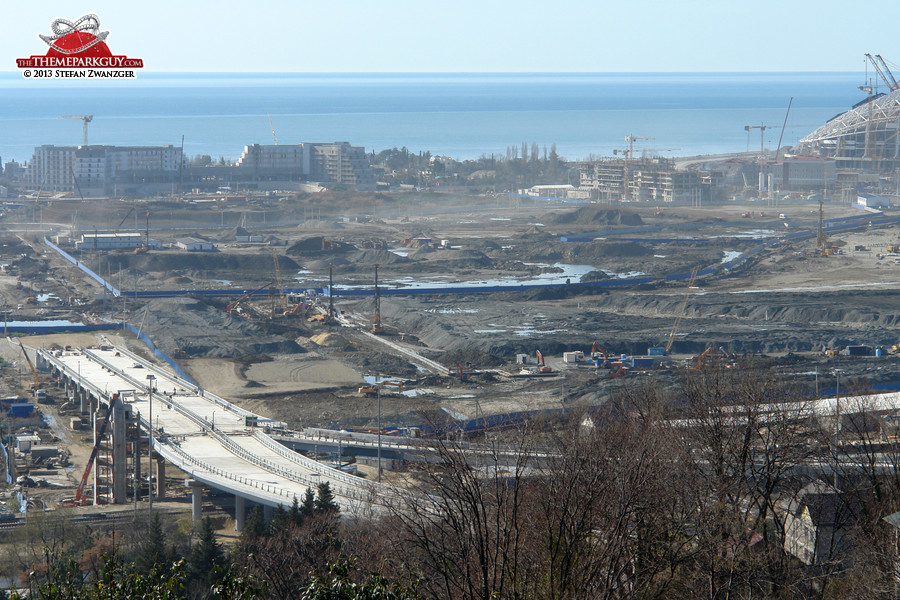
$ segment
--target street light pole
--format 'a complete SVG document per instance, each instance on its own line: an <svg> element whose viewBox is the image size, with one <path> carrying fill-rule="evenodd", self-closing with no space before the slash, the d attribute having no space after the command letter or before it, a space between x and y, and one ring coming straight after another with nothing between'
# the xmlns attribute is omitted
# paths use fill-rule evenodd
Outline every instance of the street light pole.
<svg viewBox="0 0 900 600"><path fill-rule="evenodd" d="M377 479L378 483L381 483L382 470L381 453L382 448L381 441L382 432L381 415L381 389L380 384L377 383L377 376L376 379L376 385L378 418L377 422L378 432L377 468Z"/></svg>
<svg viewBox="0 0 900 600"><path fill-rule="evenodd" d="M153 480L153 443L154 439L153 435L152 414L152 398L154 383L156 378L154 374L147 374L146 378L149 382L148 387L149 409L148 432L149 437L148 458L148 510L152 513L152 507L154 491Z"/></svg>

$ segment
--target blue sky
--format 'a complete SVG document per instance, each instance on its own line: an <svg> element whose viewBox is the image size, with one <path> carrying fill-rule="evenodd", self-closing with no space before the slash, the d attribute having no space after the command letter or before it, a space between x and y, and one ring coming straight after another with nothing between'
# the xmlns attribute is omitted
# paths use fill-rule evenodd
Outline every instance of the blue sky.
<svg viewBox="0 0 900 600"><path fill-rule="evenodd" d="M0 38L0 71L15 71L15 58L47 52L37 33L49 33L50 23L59 16L73 20L90 11L99 15L112 52L145 59L145 71L232 72L636 72L733 71L864 71L864 53L882 54L886 60L900 62L900 37L890 31L900 20L900 0L871 0L857 4L830 0L758 0L750 1L713 0L559 0L552 2L497 0L454 0L446 3L417 0L264 1L252 2L229 0L189 2L154 0L148 2L45 0L32 3L7 3L3 9L3 34Z"/></svg>

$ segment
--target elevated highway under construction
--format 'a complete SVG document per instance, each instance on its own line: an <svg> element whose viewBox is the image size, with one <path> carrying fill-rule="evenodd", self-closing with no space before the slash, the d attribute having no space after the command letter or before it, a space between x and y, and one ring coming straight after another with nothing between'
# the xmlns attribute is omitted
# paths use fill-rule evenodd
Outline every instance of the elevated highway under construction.
<svg viewBox="0 0 900 600"><path fill-rule="evenodd" d="M165 462L177 467L191 477L184 483L193 490L193 517L200 519L202 486L207 486L235 495L235 528L242 529L248 502L262 505L269 512L277 506L288 507L296 499L301 500L306 490L327 482L344 513L361 516L380 513L390 499L394 488L352 475L328 466L288 449L266 432L274 429L284 434L283 424L273 422L222 399L120 347L104 346L98 348L55 350L37 349L38 368L50 371L96 424L103 409L111 407L108 477L111 503L126 503L130 475L128 447L138 442L142 432L149 432L157 473L150 481L165 482ZM99 464L94 467L93 501L98 503L103 469ZM331 441L320 435L309 437L311 444L329 445ZM158 500L165 495L160 486L150 491ZM305 440L307 435L291 434L295 444ZM415 449L406 443L404 450L410 452ZM115 394L121 401L111 402Z"/></svg>

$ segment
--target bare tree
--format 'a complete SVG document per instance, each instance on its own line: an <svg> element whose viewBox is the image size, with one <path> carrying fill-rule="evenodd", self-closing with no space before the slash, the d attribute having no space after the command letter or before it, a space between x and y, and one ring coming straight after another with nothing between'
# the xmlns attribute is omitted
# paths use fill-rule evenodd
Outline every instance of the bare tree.
<svg viewBox="0 0 900 600"><path fill-rule="evenodd" d="M525 507L526 480L532 458L528 435L524 430L512 448L494 443L480 450L470 449L463 444L442 440L435 442L441 466L425 473L422 485L404 497L396 507L396 519L401 525L397 533L402 545L397 548L409 553L410 562L420 565L427 578L426 586L435 597L491 600L495 598L526 598L522 575L528 566L523 560L529 532L522 527L521 513Z"/></svg>

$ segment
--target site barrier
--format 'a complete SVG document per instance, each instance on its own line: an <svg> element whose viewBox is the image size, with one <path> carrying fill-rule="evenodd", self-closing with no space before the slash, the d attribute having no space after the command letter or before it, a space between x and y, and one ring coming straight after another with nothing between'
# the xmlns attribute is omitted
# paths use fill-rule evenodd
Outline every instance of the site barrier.
<svg viewBox="0 0 900 600"><path fill-rule="evenodd" d="M155 355L164 361L181 377L193 385L197 385L178 365L175 361L156 347L147 335L130 324L128 323L124 323L124 327L133 333L142 340Z"/></svg>
<svg viewBox="0 0 900 600"><path fill-rule="evenodd" d="M116 297L122 296L118 289L117 289L82 263L51 242L47 238L43 238L43 243L54 250L64 258L73 264L90 277L99 283Z"/></svg>

